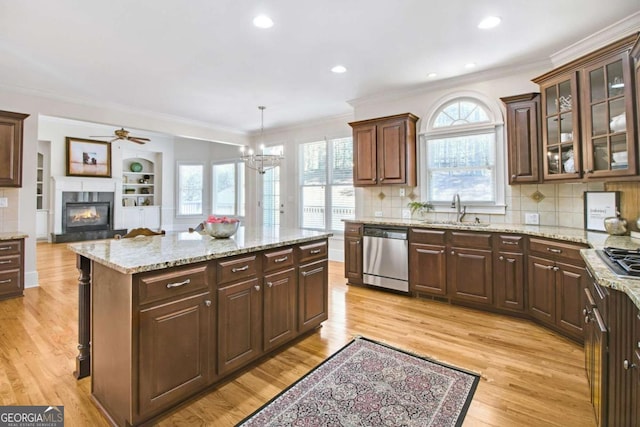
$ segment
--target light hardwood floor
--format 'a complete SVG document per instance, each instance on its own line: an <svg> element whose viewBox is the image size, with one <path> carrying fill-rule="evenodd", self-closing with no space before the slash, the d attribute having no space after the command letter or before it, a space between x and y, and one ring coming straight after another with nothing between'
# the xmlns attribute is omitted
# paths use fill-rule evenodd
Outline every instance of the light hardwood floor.
<svg viewBox="0 0 640 427"><path fill-rule="evenodd" d="M209 392L183 405L158 423L163 426L232 426L306 373L358 334L479 373L482 377L464 423L465 426L595 426L595 420L589 399L582 347L530 322L432 301L415 299L374 290L346 286L343 276L343 264L332 262L330 266L330 319L317 331ZM62 244L38 243L37 251L40 287L25 290L25 297L0 302L0 405L64 405L66 426L102 426L108 424L90 400L90 377L77 382L72 375L75 365L77 334L77 274L74 255Z"/></svg>

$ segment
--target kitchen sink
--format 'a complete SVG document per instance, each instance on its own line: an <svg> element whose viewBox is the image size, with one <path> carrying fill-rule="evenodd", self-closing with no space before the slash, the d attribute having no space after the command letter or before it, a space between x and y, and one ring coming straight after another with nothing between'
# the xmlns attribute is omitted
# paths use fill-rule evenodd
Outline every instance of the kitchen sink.
<svg viewBox="0 0 640 427"><path fill-rule="evenodd" d="M467 222L449 221L427 220L420 221L425 224L436 225L449 225L453 226L474 227L486 227L490 225L489 223L477 222Z"/></svg>

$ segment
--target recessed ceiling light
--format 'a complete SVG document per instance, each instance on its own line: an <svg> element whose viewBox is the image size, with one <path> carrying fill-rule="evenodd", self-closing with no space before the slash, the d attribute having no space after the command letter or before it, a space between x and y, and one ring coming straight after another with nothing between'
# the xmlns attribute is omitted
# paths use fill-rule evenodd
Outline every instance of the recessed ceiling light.
<svg viewBox="0 0 640 427"><path fill-rule="evenodd" d="M330 70L334 73L339 73L337 74L345 73L347 70L344 66L340 65L336 65Z"/></svg>
<svg viewBox="0 0 640 427"><path fill-rule="evenodd" d="M501 18L496 16L489 16L485 18L478 24L478 28L483 29L490 29L495 27L499 25L501 21Z"/></svg>
<svg viewBox="0 0 640 427"><path fill-rule="evenodd" d="M274 25L273 20L269 17L265 15L258 15L253 19L253 23L256 27L265 29L268 28L272 27Z"/></svg>
<svg viewBox="0 0 640 427"><path fill-rule="evenodd" d="M432 78L436 77L437 75L437 73L433 72L432 72L428 74L427 77Z"/></svg>
<svg viewBox="0 0 640 427"><path fill-rule="evenodd" d="M465 64L465 68L471 69L469 68L473 68L477 65L476 64L472 62L470 63Z"/></svg>

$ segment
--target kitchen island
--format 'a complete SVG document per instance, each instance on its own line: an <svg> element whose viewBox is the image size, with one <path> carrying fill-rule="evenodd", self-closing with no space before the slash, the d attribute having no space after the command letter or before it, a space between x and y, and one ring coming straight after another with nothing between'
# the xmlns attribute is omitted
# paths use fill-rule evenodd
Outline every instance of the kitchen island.
<svg viewBox="0 0 640 427"><path fill-rule="evenodd" d="M79 270L79 351L75 375L79 378L91 375L92 398L114 425L137 425L151 420L252 362L295 338L316 328L327 318L328 274L327 268L328 238L332 234L295 229L241 228L231 239L215 239L199 233L170 233L166 235L74 243L68 247L77 254L77 266Z"/></svg>

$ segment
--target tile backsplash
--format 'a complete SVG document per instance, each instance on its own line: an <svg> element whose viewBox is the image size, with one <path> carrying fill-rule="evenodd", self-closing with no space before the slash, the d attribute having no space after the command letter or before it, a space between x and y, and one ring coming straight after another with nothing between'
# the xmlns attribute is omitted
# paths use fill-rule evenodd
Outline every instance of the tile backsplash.
<svg viewBox="0 0 640 427"><path fill-rule="evenodd" d="M8 207L0 207L0 232L13 232L18 231L19 227L19 189L15 188L0 188L0 197L7 198Z"/></svg>
<svg viewBox="0 0 640 427"><path fill-rule="evenodd" d="M507 186L506 191L506 213L498 215L490 214L475 214L470 208L465 220L472 220L477 216L481 222L497 223L525 224L525 213L538 213L540 225L584 228L584 208L583 195L584 191L602 191L606 188L603 182L591 183L535 184L529 185ZM403 210L406 214L407 204L412 201L421 201L420 187L382 186L375 187L356 187L356 217L372 217L381 213L383 217L392 218L403 218ZM430 212L424 218L440 220L455 220L455 212ZM401 197L401 189L405 191Z"/></svg>

